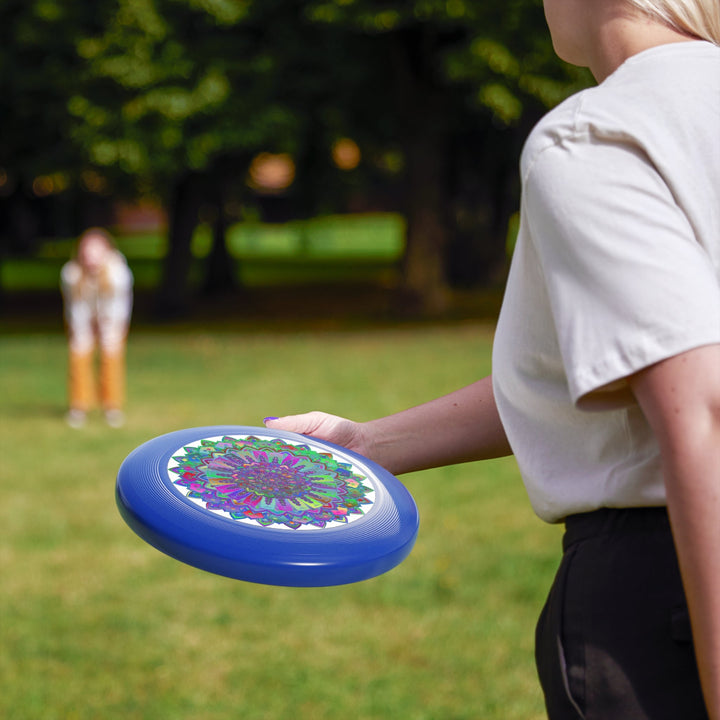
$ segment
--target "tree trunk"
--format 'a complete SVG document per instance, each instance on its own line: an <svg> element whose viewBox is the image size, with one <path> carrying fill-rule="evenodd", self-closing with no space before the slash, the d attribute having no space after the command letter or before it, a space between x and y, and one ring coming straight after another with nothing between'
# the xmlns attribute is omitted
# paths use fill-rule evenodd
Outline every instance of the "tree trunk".
<svg viewBox="0 0 720 720"><path fill-rule="evenodd" d="M434 40L426 36L422 26L398 34L395 56L395 65L403 129L402 145L405 157L405 211L407 222L407 242L403 265L403 290L410 309L429 315L442 314L449 302L449 293L445 270L445 250L448 234L446 215L448 211L447 181L448 122L442 95L432 81L432 53L427 54L425 44Z"/></svg>
<svg viewBox="0 0 720 720"><path fill-rule="evenodd" d="M453 159L451 191L452 196L453 236L447 248L447 276L452 286L465 288L478 287L504 280L508 265L507 245L509 220L520 208L520 181L518 166L525 139L544 112L544 108L528 106L519 124L512 127L497 127L487 118L485 127L479 122L454 138L456 144L450 154Z"/></svg>
<svg viewBox="0 0 720 720"><path fill-rule="evenodd" d="M184 316L188 313L192 302L192 294L190 280L192 261L191 240L197 226L201 199L199 188L200 177L196 174L190 173L180 178L173 188L169 211L168 251L164 261L162 278L157 299L157 311L160 319L171 319Z"/></svg>
<svg viewBox="0 0 720 720"><path fill-rule="evenodd" d="M407 143L407 165L408 175L406 188L407 194L407 244L403 264L403 279L404 289L408 296L415 299L423 313L433 315L442 313L448 306L448 288L445 269L445 248L447 241L447 225L445 221L446 200L441 181L445 159L439 142L432 132L421 132Z"/></svg>
<svg viewBox="0 0 720 720"><path fill-rule="evenodd" d="M453 235L447 247L446 262L448 280L453 287L466 288L479 287L495 280L506 267L506 242L509 219L519 206L519 184L517 180L517 168L519 160L519 150L516 145L517 130L513 128L501 129L494 127L488 118L482 126L482 120L478 119L477 126L454 137L455 145L450 154L453 160L451 191L452 199Z"/></svg>
<svg viewBox="0 0 720 720"><path fill-rule="evenodd" d="M236 264L229 252L226 241L227 223L225 211L225 196L222 178L219 178L215 187L215 215L212 227L212 243L210 252L206 261L205 274L203 293L209 296L219 296L232 291L237 288Z"/></svg>

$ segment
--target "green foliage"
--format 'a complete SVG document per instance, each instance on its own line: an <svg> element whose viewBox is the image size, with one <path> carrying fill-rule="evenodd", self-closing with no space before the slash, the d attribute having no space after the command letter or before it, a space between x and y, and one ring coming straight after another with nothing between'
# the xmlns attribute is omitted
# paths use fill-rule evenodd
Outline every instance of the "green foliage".
<svg viewBox="0 0 720 720"><path fill-rule="evenodd" d="M278 144L277 138L287 137L295 121L291 112L273 96L273 82L278 72L276 59L270 54L247 17L253 4L190 0L120 0L99 34L88 36L78 43L78 52L87 62L88 71L85 92L70 99L69 108L76 119L75 138L88 152L91 162L109 169L117 167L127 173L166 182L187 169L204 170L215 157Z"/></svg>
<svg viewBox="0 0 720 720"><path fill-rule="evenodd" d="M77 165L76 149L63 142L69 130L69 120L64 106L66 99L78 85L81 62L74 51L74 43L84 27L84 20L76 3L68 5L57 0L37 0L27 3L20 0L6 0L0 10L0 168L30 175L55 172Z"/></svg>
<svg viewBox="0 0 720 720"><path fill-rule="evenodd" d="M404 407L473 380L490 369L491 329L480 326L275 335L237 319L243 332L153 333L137 327L130 336L128 425L111 431L95 415L81 432L63 425L65 341L60 334L4 336L0 358L0 429L4 445L0 551L0 675L3 679L0 715L15 720L121 720L225 720L236 716L256 720L355 718L362 720L541 720L544 716L532 658L533 627L559 555L558 531L533 518L513 460L460 466L404 477L419 505L422 526L416 547L404 564L380 578L341 588L295 589L251 585L206 574L167 558L136 538L119 517L113 497L115 475L122 460L138 443L181 427L216 424L258 424L263 416L320 407L364 419Z"/></svg>
<svg viewBox="0 0 720 720"><path fill-rule="evenodd" d="M456 267L477 268L464 282L476 282L502 258L503 230L517 203L517 184L508 180L517 167L518 140L542 111L588 83L588 74L562 64L553 54L539 0L484 3L461 0L135 0L98 0L94 3L8 0L0 10L0 171L12 176L43 174L56 193L80 181L91 193L152 195L168 206L171 253L164 274L161 305L174 312L188 304L188 240L202 208L213 207L220 250L209 265L206 287L222 286L222 238L229 207L234 221L256 200L246 182L251 159L261 152L291 154L295 164L295 180L284 198L283 216L305 217L346 211L351 205L400 211L407 219L407 252L403 268L404 290L429 312L441 310L448 248L484 245L479 251L453 260ZM339 138L352 138L361 150L361 164L349 173L336 168L330 150Z"/></svg>
<svg viewBox="0 0 720 720"><path fill-rule="evenodd" d="M472 3L465 0L400 0L379 4L365 0L102 0L92 5L43 0L30 3L8 0L0 13L0 166L14 168L20 165L48 172L87 162L107 171L144 176L165 182L186 168L204 170L218 156L269 150L297 151L306 142L309 122L324 124L330 138L350 129L381 142L388 121L392 124L391 99L398 91L384 38L391 39L419 29L424 37L419 48L437 86L444 87L455 113L463 106L488 111L502 124L518 122L531 98L549 106L588 82L587 75L563 65L553 57L538 0L516 0L504 3Z"/></svg>
<svg viewBox="0 0 720 720"><path fill-rule="evenodd" d="M587 85L590 80L586 72L564 65L554 55L542 13L542 3L537 0L515 0L503 3L473 3L462 0L420 0L383 3L379 10L375 3L361 0L336 0L309 3L306 12L316 22L353 27L362 32L372 34L393 34L408 28L423 26L437 42L426 44L424 50L435 53L431 57L437 82L447 84L450 91L454 85L460 85L467 94L471 104L490 111L496 120L505 125L516 123L525 111L528 99L540 101L545 107L551 107L569 94Z"/></svg>

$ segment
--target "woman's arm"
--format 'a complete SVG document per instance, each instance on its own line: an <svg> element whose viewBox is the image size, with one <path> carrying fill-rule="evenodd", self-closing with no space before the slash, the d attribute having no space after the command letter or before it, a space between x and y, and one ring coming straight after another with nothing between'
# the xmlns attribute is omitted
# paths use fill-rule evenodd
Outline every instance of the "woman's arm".
<svg viewBox="0 0 720 720"><path fill-rule="evenodd" d="M375 461L394 474L398 474L451 464L503 456L511 453L497 410L490 376L452 393L416 407L385 417L363 423L359 423L323 413L316 412L265 420L268 427L302 433L330 441L356 451Z"/></svg>
<svg viewBox="0 0 720 720"><path fill-rule="evenodd" d="M631 386L660 444L669 512L692 623L695 649L710 718L720 720L720 345L711 345L687 352L652 366L631 378Z"/></svg>

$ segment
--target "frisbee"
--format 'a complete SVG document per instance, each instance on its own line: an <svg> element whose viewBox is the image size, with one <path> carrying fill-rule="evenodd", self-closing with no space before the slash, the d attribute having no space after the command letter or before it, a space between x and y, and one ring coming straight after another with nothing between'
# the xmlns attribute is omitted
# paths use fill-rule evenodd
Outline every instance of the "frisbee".
<svg viewBox="0 0 720 720"><path fill-rule="evenodd" d="M180 430L154 438L135 449L123 462L117 475L116 498L120 514L133 531L152 546L179 561L218 575L261 584L302 587L341 585L368 579L389 571L405 559L414 545L419 525L417 507L407 488L384 468L354 452L325 441L293 433L246 426L213 426Z"/></svg>

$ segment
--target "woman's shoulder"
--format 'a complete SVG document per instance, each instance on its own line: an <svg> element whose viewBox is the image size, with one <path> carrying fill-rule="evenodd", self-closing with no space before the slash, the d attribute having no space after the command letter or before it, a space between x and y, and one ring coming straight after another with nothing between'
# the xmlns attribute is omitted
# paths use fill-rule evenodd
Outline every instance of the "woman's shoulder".
<svg viewBox="0 0 720 720"><path fill-rule="evenodd" d="M539 158L547 151L555 148L568 150L574 146L606 141L624 141L634 142L634 137L641 135L640 127L644 124L640 119L644 114L651 115L655 112L645 97L629 92L624 88L604 83L583 90L571 96L547 113L535 126L528 137L522 155L522 177L526 177Z"/></svg>
<svg viewBox="0 0 720 720"><path fill-rule="evenodd" d="M582 113L588 98L598 88L588 88L571 96L544 115L531 131L524 145L521 161L521 175L525 178L540 156L549 149L560 146L576 135L578 124L578 118Z"/></svg>
<svg viewBox="0 0 720 720"><path fill-rule="evenodd" d="M577 145L612 143L632 146L648 157L675 152L673 145L681 137L692 137L694 144L705 145L716 141L720 106L720 48L709 43L690 42L652 48L630 58L602 83L573 95L546 114L533 129L526 142L522 159L522 177L526 177L539 158L551 148L568 148ZM719 73L706 73L707 62L717 65Z"/></svg>

